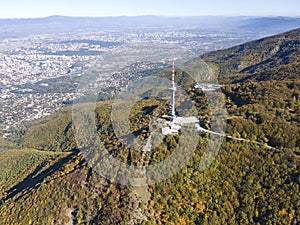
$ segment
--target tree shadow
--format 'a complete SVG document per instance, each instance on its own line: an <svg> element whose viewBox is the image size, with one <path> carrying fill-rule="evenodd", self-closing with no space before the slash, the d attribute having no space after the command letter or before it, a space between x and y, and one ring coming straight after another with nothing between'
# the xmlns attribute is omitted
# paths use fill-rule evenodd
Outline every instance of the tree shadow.
<svg viewBox="0 0 300 225"><path fill-rule="evenodd" d="M46 177L50 176L63 167L63 165L70 161L70 160L76 156L79 152L80 151L76 150L69 155L61 159L55 163L47 169L39 174L38 174L41 169L45 166L46 161L44 161L39 165L35 168L35 170L31 173L22 181L7 191L7 195L3 198L0 201L0 205L2 205L6 201L14 197L20 193L21 193L34 187L38 184L42 182ZM20 195L16 200L16 201L20 199L23 195Z"/></svg>
<svg viewBox="0 0 300 225"><path fill-rule="evenodd" d="M146 106L142 108L143 114L144 115L149 115L153 114L154 110L159 106L157 105L153 105L155 106Z"/></svg>

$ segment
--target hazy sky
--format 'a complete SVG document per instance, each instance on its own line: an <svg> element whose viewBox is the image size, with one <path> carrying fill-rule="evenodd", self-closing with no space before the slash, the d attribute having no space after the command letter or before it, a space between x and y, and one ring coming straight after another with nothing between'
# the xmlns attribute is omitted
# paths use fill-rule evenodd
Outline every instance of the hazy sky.
<svg viewBox="0 0 300 225"><path fill-rule="evenodd" d="M78 16L117 16L126 15L128 16L141 15L193 16L198 15L248 15L271 16L279 15L286 16L300 16L300 0L204 0L119 0L36 0L2 0L0 8L0 18L16 18L43 17L53 15Z"/></svg>

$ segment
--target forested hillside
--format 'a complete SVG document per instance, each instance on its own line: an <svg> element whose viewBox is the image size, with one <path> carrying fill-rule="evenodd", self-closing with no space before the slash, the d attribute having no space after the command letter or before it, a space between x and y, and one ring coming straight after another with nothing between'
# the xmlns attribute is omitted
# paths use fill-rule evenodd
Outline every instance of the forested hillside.
<svg viewBox="0 0 300 225"><path fill-rule="evenodd" d="M8 147L0 156L0 164L3 168L0 172L0 224L66 224L72 220L75 224L224 224L300 224L300 194L299 190L300 180L300 79L299 75L300 29L256 41L225 50L209 53L201 57L215 70L221 83L228 113L226 134L246 141L225 139L217 156L210 167L203 171L198 170L209 136L206 132L200 135L197 148L191 159L177 174L162 182L153 184L143 189L145 193L150 193L149 199L142 200L132 194L136 188L115 183L100 176L89 166L79 151L74 137L72 123L72 108L68 107L53 115L36 121L19 133L13 144L4 144ZM97 102L95 111L96 131L106 148L115 158L130 165L153 165L163 160L172 153L178 144L178 135L167 135L161 144L146 154L143 162L141 149L132 149L125 146L119 141L114 133L110 119L112 101ZM167 101L155 98L147 98L136 103L130 114L130 126L135 135L142 140L150 136L149 121L167 113L169 109ZM197 108L199 117L206 120L203 126L210 128L209 117L210 107L207 103L205 94L199 89L194 88L195 82L182 71L177 71L176 82L186 90ZM94 105L87 103L82 109L82 114ZM170 75L170 70L159 72L160 77Z"/></svg>
<svg viewBox="0 0 300 225"><path fill-rule="evenodd" d="M229 83L228 76L236 82L252 79L257 81L266 80L298 79L299 75L300 51L300 42L299 38L300 34L300 28L292 31L255 41L244 44L224 50L217 51L206 54L201 57L204 61L210 64L215 69L216 73L224 83Z"/></svg>

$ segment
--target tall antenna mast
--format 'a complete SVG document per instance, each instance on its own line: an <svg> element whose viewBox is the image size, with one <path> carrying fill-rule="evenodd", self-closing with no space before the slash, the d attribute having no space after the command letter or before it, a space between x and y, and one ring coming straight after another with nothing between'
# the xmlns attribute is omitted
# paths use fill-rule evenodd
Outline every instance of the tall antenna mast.
<svg viewBox="0 0 300 225"><path fill-rule="evenodd" d="M170 120L172 121L174 120L176 116L175 115L175 94L176 90L175 83L175 65L174 60L173 58L172 73L172 87L169 89L173 92L172 93L170 104Z"/></svg>

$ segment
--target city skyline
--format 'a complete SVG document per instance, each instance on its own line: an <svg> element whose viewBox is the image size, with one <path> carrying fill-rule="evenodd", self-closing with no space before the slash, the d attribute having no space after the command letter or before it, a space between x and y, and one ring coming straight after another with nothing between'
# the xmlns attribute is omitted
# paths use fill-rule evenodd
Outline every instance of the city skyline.
<svg viewBox="0 0 300 225"><path fill-rule="evenodd" d="M68 0L61 1L55 0L34 1L34 0L14 0L2 2L0 9L0 18L32 18L45 17L54 15L73 16L105 17L110 16L128 16L151 15L176 16L263 16L300 16L300 2L297 0L274 1L268 0L262 1L258 0L246 1L231 0L227 1L217 0L206 1L196 0L185 0L187 1L172 0L159 1L157 0L147 1L143 0L139 1L129 0L126 1L116 0L110 2L106 1L89 0L85 1L75 0L72 1Z"/></svg>

